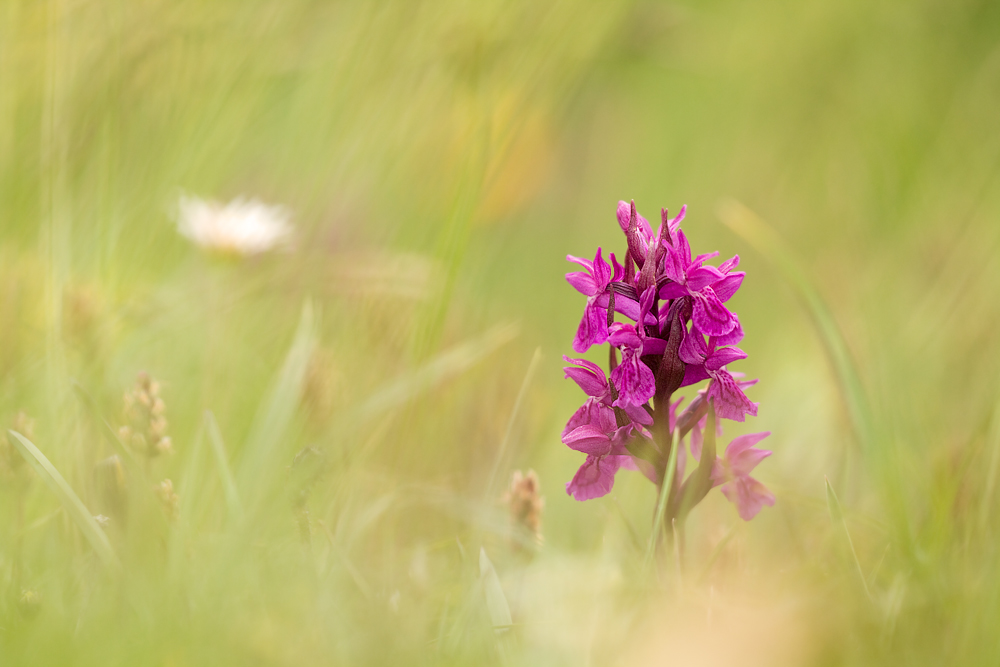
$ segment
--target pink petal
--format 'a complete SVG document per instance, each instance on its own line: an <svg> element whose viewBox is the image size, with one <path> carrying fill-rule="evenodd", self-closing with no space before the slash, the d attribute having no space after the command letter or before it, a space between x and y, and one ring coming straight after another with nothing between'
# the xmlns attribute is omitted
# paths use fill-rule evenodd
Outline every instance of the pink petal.
<svg viewBox="0 0 1000 667"><path fill-rule="evenodd" d="M688 294L687 287L677 282L669 282L660 287L659 297L663 300L670 300L682 297Z"/></svg>
<svg viewBox="0 0 1000 667"><path fill-rule="evenodd" d="M585 353L592 345L603 344L608 339L608 332L606 311L589 302L587 306L573 342L573 349L578 353Z"/></svg>
<svg viewBox="0 0 1000 667"><path fill-rule="evenodd" d="M668 414L668 426L670 431L672 431L676 424L677 414L677 410L680 405L686 398L682 396L669 405Z"/></svg>
<svg viewBox="0 0 1000 667"><path fill-rule="evenodd" d="M690 445L691 451L693 458L700 461L704 438L701 427L697 424L692 427Z"/></svg>
<svg viewBox="0 0 1000 667"><path fill-rule="evenodd" d="M740 259L738 255L734 255L733 257L719 265L719 270L724 273L728 273L739 265Z"/></svg>
<svg viewBox="0 0 1000 667"><path fill-rule="evenodd" d="M617 457L618 461L619 469L623 469L633 471L639 471L639 468L636 463L630 455L625 455Z"/></svg>
<svg viewBox="0 0 1000 667"><path fill-rule="evenodd" d="M693 329L686 333L679 347L678 354L679 358L687 364L702 365L708 357L709 350L703 336L696 330Z"/></svg>
<svg viewBox="0 0 1000 667"><path fill-rule="evenodd" d="M741 477L723 486L722 491L727 498L737 506L738 513L743 520L748 521L754 518L765 505L772 507L775 503L775 497L763 484L751 477Z"/></svg>
<svg viewBox="0 0 1000 667"><path fill-rule="evenodd" d="M648 355L663 355L666 349L667 341L659 338L646 338L643 344L641 353L643 356Z"/></svg>
<svg viewBox="0 0 1000 667"><path fill-rule="evenodd" d="M677 459L676 464L674 480L674 488L677 489L683 481L686 466L687 452L682 441L678 445Z"/></svg>
<svg viewBox="0 0 1000 667"><path fill-rule="evenodd" d="M653 423L653 417L640 405L630 404L623 408L626 414L632 421L642 425L649 425Z"/></svg>
<svg viewBox="0 0 1000 667"><path fill-rule="evenodd" d="M757 416L757 404L748 399L729 373L725 371L717 371L712 374L713 379L708 388L707 397L713 400L718 417L743 422L746 414Z"/></svg>
<svg viewBox="0 0 1000 667"><path fill-rule="evenodd" d="M731 313L736 322L736 325L731 332L720 337L714 337L713 341L716 346L722 346L735 345L741 342L744 336L744 334L738 317L735 313Z"/></svg>
<svg viewBox="0 0 1000 667"><path fill-rule="evenodd" d="M618 204L616 214L618 222L623 231L628 231L630 220L630 212L631 208L629 203L624 201L619 201Z"/></svg>
<svg viewBox="0 0 1000 667"><path fill-rule="evenodd" d="M596 376L604 378L605 374L602 368L598 364L582 358L571 358L564 354L563 356L564 361L578 366L582 366Z"/></svg>
<svg viewBox="0 0 1000 667"><path fill-rule="evenodd" d="M686 214L686 204L681 206L681 208L677 216L674 218L668 221L669 229L672 234L677 231Z"/></svg>
<svg viewBox="0 0 1000 667"><path fill-rule="evenodd" d="M596 403L592 399L588 399L569 419L562 433L562 437L564 437L573 430L594 420L591 415L592 406Z"/></svg>
<svg viewBox="0 0 1000 667"><path fill-rule="evenodd" d="M643 406L655 393L655 379L651 370L640 361L637 354L624 354L622 362L612 373L612 381L619 391L619 398L612 404L618 407L623 407L630 404Z"/></svg>
<svg viewBox="0 0 1000 667"><path fill-rule="evenodd" d="M611 267L602 257L602 249L598 247L593 265L594 280L599 291L603 291L607 286L611 279L612 275L612 271Z"/></svg>
<svg viewBox="0 0 1000 667"><path fill-rule="evenodd" d="M678 258L685 270L691 262L691 248L686 236L682 230L678 230L677 237L677 242L676 246Z"/></svg>
<svg viewBox="0 0 1000 667"><path fill-rule="evenodd" d="M747 354L741 349L734 347L722 347L714 350L705 361L705 365L708 370L713 371L718 370L730 363L747 358Z"/></svg>
<svg viewBox="0 0 1000 667"><path fill-rule="evenodd" d="M690 291L697 292L716 283L724 281L727 277L714 267L706 266L689 271L687 275L687 286Z"/></svg>
<svg viewBox="0 0 1000 667"><path fill-rule="evenodd" d="M624 323L614 323L609 333L607 340L614 346L636 349L642 346L643 340L636 331L635 327Z"/></svg>
<svg viewBox="0 0 1000 667"><path fill-rule="evenodd" d="M738 455L751 448L771 434L769 431L743 435L733 439L727 447L725 456L731 460Z"/></svg>
<svg viewBox="0 0 1000 667"><path fill-rule="evenodd" d="M654 286L650 286L641 293L639 301L641 318L645 318L648 313L649 313L656 298L656 289Z"/></svg>
<svg viewBox="0 0 1000 667"><path fill-rule="evenodd" d="M705 335L714 336L722 336L731 332L736 324L736 319L725 307L715 294L711 287L706 287L699 292L692 293L694 300L694 306L692 314L692 321L695 327Z"/></svg>
<svg viewBox="0 0 1000 667"><path fill-rule="evenodd" d="M601 429L591 424L586 424L576 428L562 438L562 442L572 449L588 454L599 455L607 455L611 449L611 438Z"/></svg>
<svg viewBox="0 0 1000 667"><path fill-rule="evenodd" d="M576 428L585 425L592 425L599 428L605 432L613 431L616 426L614 412L612 408L592 398L588 398L583 405L571 417L563 431L562 436L564 437ZM610 424L610 428L606 427Z"/></svg>
<svg viewBox="0 0 1000 667"><path fill-rule="evenodd" d="M760 464L765 459L772 455L772 451L759 449L751 448L734 457L730 457L730 466L733 473L736 477L748 476L756 466Z"/></svg>
<svg viewBox="0 0 1000 667"><path fill-rule="evenodd" d="M615 293L615 311L624 315L634 321L638 321L640 312L638 302L620 293ZM604 308L608 306L608 299L605 294L602 299ZM651 324L654 322L646 322Z"/></svg>
<svg viewBox="0 0 1000 667"><path fill-rule="evenodd" d="M573 379L587 395L595 397L604 397L609 391L609 385L602 370L599 375L594 370L575 367L564 367L564 376Z"/></svg>
<svg viewBox="0 0 1000 667"><path fill-rule="evenodd" d="M601 291L598 286L593 277L587 273L583 272L566 273L566 280L579 292L589 297L595 296Z"/></svg>
<svg viewBox="0 0 1000 667"><path fill-rule="evenodd" d="M591 260L574 256L569 254L566 256L566 260L577 264L585 268L589 273L593 273L593 263Z"/></svg>
<svg viewBox="0 0 1000 667"><path fill-rule="evenodd" d="M699 364L687 364L685 370L685 374L682 382L681 387L689 386L710 378L710 376L704 366Z"/></svg>
<svg viewBox="0 0 1000 667"><path fill-rule="evenodd" d="M745 272L734 272L726 276L713 285L712 288L721 302L726 302L734 295L741 285L745 276Z"/></svg>
<svg viewBox="0 0 1000 667"><path fill-rule="evenodd" d="M621 265L616 258L614 253L611 253L610 256L613 269L613 274L610 282L620 282L624 273L624 269Z"/></svg>
<svg viewBox="0 0 1000 667"><path fill-rule="evenodd" d="M717 250L713 252L699 255L694 258L688 268L689 274L694 270L702 266L703 263L708 259L714 258L720 254ZM713 266L708 268L714 268Z"/></svg>
<svg viewBox="0 0 1000 667"><path fill-rule="evenodd" d="M575 500L582 501L597 498L605 495L611 491L614 481L614 475L621 463L621 457L616 456L602 457L589 456L570 482L566 484L567 493L573 496Z"/></svg>
<svg viewBox="0 0 1000 667"><path fill-rule="evenodd" d="M686 281L686 275L685 270L687 266L687 259L682 256L680 250L673 246L668 246L664 255L664 264L663 275L676 283L683 285ZM686 289L680 295L686 293ZM669 297L660 297L664 299ZM670 298L678 298L674 296Z"/></svg>

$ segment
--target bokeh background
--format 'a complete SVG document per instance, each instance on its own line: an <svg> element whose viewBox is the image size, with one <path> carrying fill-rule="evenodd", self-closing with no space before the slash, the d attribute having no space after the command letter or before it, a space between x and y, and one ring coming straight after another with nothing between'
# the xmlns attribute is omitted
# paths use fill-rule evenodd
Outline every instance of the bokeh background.
<svg viewBox="0 0 1000 667"><path fill-rule="evenodd" d="M0 462L0 655L4 664L253 665L722 665L995 664L1000 654L1000 532L996 488L1000 454L1000 261L1000 4L986 0L574 2L219 0L0 0L0 412L5 426L27 430L19 410L34 419L31 437L91 512L112 517L104 529L119 566L103 564L68 509L7 441ZM654 572L641 567L656 489L637 473L620 472L612 495L578 504L563 489L583 457L559 443L560 430L583 396L560 372L584 303L563 279L566 255L625 249L614 215L618 199L633 199L647 217L688 204L685 228L696 249L740 255L748 276L734 303L747 332L740 370L759 379L760 416L726 434L769 430L773 455L757 471L779 500L747 524L717 492L691 515L683 569L666 553ZM297 232L293 248L243 260L209 257L176 232L177 201L183 193L223 201L244 195L288 207ZM143 370L159 380L175 454L108 475L114 429L123 423L122 397ZM545 502L540 548L512 526L502 495L514 469L537 470ZM172 509L160 507L148 486L169 477L178 496ZM494 628L507 607L511 627Z"/></svg>

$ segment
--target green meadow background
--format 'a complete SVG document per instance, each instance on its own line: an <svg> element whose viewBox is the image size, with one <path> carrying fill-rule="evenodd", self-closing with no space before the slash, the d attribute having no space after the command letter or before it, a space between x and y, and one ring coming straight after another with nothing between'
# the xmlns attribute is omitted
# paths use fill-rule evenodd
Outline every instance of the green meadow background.
<svg viewBox="0 0 1000 667"><path fill-rule="evenodd" d="M995 665L1000 658L1000 297L1000 4L989 0L623 1L0 0L0 421L23 431L19 410L33 417L32 441L83 504L82 510L24 463L13 435L0 449L0 663L12 665ZM560 372L585 300L563 280L566 256L625 250L614 214L618 199L633 199L647 217L688 204L685 228L697 251L740 255L748 277L733 303L747 331L739 370L762 381L749 392L761 414L725 435L769 430L771 456L756 471L778 502L747 524L718 492L691 515L682 562L669 551L643 569L656 489L637 473L621 472L610 496L578 504L563 489L584 457L559 443L560 430L583 396ZM224 201L243 195L289 208L297 232L294 247L241 261L208 257L176 231L176 206L182 193ZM106 474L126 392L142 370L159 380L175 454ZM514 469L538 471L545 502L541 547L517 531L501 498ZM151 486L169 477L179 498L174 515L162 509ZM86 517L113 516L102 530Z"/></svg>

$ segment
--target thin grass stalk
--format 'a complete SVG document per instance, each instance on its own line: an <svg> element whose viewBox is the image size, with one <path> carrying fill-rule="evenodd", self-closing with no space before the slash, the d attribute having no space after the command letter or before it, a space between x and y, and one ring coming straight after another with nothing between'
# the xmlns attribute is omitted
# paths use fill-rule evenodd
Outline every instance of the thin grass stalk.
<svg viewBox="0 0 1000 667"><path fill-rule="evenodd" d="M514 425L519 415L522 404L534 374L541 359L541 347L536 347L523 380L507 423L504 435L497 452L486 487L485 498L488 503L494 496L496 479L504 459Z"/></svg>

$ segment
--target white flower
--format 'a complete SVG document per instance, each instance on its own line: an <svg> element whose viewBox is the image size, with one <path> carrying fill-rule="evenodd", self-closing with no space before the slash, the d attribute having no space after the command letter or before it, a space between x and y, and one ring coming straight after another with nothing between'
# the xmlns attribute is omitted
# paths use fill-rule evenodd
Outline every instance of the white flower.
<svg viewBox="0 0 1000 667"><path fill-rule="evenodd" d="M215 202L181 195L179 204L178 231L203 249L227 254L252 255L268 251L290 240L293 229L290 223L290 213L285 207L265 204L256 199L247 200L239 197L225 205Z"/></svg>

